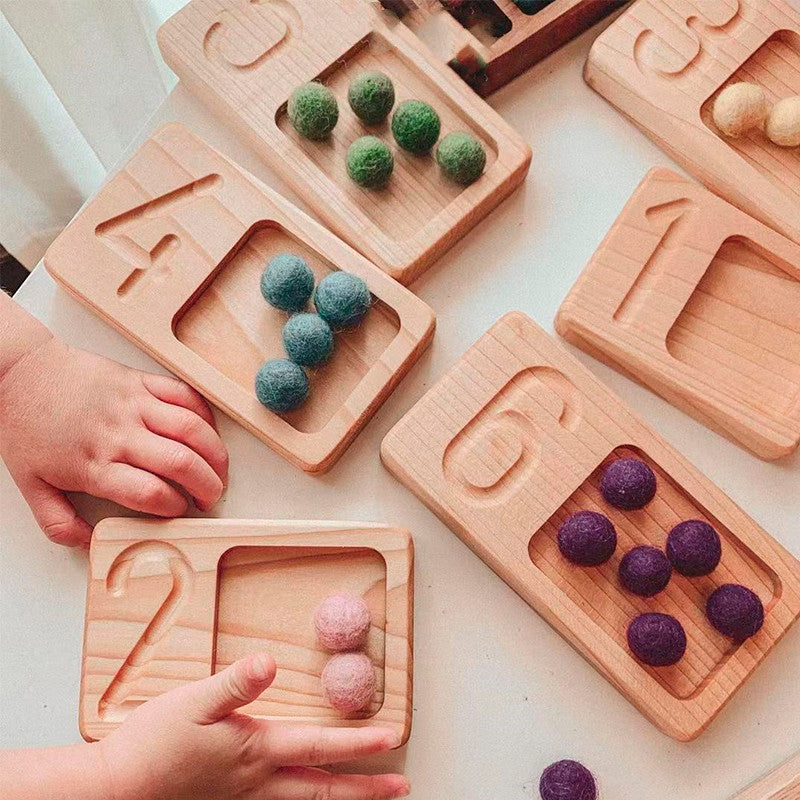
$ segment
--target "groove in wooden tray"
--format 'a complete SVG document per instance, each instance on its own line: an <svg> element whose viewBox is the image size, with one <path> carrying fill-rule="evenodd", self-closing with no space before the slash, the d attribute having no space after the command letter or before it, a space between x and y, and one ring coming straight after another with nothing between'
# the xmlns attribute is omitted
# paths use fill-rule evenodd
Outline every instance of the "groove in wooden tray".
<svg viewBox="0 0 800 800"><path fill-rule="evenodd" d="M711 682L719 669L738 647L712 627L705 617L705 600L722 583L743 583L758 594L768 612L780 596L781 586L779 577L740 542L735 535L709 513L640 449L629 446L615 449L531 538L528 552L532 561L569 599L577 611L590 617L619 647L628 652L626 636L628 624L638 613L653 612L672 614L684 625L688 642L687 653L677 665L663 668L644 667L674 698L685 699L696 696ZM668 588L653 598L641 598L626 590L619 584L618 571L620 560L631 547L644 544L664 549L668 532L677 524L688 519L701 519L712 525L720 534L723 544L723 559L712 575L700 578L687 578L674 572ZM618 548L607 564L594 568L578 567L567 562L559 551L556 538L559 529L570 515L581 510L599 511L611 519L618 533ZM653 501L642 510L630 512L615 509L605 502L600 492L600 479L605 466L619 458L639 458L647 462L658 476L658 491Z"/></svg>
<svg viewBox="0 0 800 800"><path fill-rule="evenodd" d="M483 143L487 156L486 170L490 169L497 157L496 143L440 88L426 79L425 73L377 32L373 32L317 78L333 92L338 102L339 120L329 137L321 142L305 139L295 131L288 120L285 103L280 107L275 121L279 128L319 169L321 173L335 180L348 198L358 205L389 239L398 243L417 235L464 192L465 188L447 178L437 164L433 152L425 155L412 155L396 145L390 129L391 112L386 121L376 125L365 125L348 106L347 93L350 82L361 73L370 70L379 70L390 76L395 88L396 106L408 99L420 99L430 104L441 117L441 138L452 131L467 130ZM360 187L346 175L345 154L352 142L363 135L375 135L388 145L394 156L394 171L386 188L378 190Z"/></svg>
<svg viewBox="0 0 800 800"><path fill-rule="evenodd" d="M282 329L289 315L269 305L261 296L260 277L266 265L275 255L288 252L303 257L314 272L317 282L337 268L313 249L273 222L262 222L253 226L224 261L211 280L182 309L173 325L176 337L210 364L248 392L252 392L256 373L267 359L286 357L282 339ZM373 304L363 323L351 330L336 332L334 353L326 364L306 371L310 380L309 398L299 410L283 415L283 419L298 431L310 433L322 430L394 340L400 329L400 321L394 309L373 297ZM307 310L313 311L313 304L309 303Z"/></svg>
<svg viewBox="0 0 800 800"><path fill-rule="evenodd" d="M236 547L224 554L219 563L217 620L212 672L218 672L236 660L252 653L267 651L277 660L278 672L274 684L244 710L248 713L272 717L299 717L340 719L344 716L330 707L323 697L320 675L330 655L317 644L313 623L314 610L329 594L344 592L363 597L372 612L372 626L365 651L375 665L378 688L369 709L345 716L349 719L369 719L379 712L384 702L385 625L386 609L386 564L380 553L370 548L256 547ZM246 618L240 611L247 607Z"/></svg>

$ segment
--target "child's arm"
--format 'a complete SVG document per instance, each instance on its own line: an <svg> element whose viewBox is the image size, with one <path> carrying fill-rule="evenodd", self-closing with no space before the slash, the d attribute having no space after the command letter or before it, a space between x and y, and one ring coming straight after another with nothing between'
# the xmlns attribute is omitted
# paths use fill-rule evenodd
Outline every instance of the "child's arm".
<svg viewBox="0 0 800 800"><path fill-rule="evenodd" d="M377 728L326 728L262 721L239 713L237 709L257 698L275 678L275 662L267 655L253 655L205 680L183 686L146 703L131 714L120 728L100 743L49 750L0 753L0 796L8 800L232 800L387 800L408 795L408 783L402 775L333 775L315 767L342 762L385 751L399 744L393 731Z"/></svg>
<svg viewBox="0 0 800 800"><path fill-rule="evenodd" d="M67 345L0 291L0 454L42 529L52 540L65 545L87 545L92 528L78 516L64 492L79 491L110 499L132 509L163 516L178 516L186 510L186 498L172 483L182 487L202 510L210 507L220 498L227 477L228 455L216 431L212 412L199 394L185 384L173 378L138 371Z"/></svg>

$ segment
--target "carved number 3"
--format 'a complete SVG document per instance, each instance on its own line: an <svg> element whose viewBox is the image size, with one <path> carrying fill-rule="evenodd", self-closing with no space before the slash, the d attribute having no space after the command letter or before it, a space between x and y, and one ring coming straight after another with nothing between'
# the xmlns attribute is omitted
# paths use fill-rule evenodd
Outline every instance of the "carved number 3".
<svg viewBox="0 0 800 800"><path fill-rule="evenodd" d="M193 572L184 555L174 546L165 542L142 542L128 548L117 556L109 571L106 583L108 591L115 596L125 595L130 575L137 562L145 561L166 563L172 578L171 589L107 688L99 703L98 711L101 718L107 719L115 709L119 712L135 707L139 701L126 703L134 684L152 658L158 642L165 636L174 622L179 610L192 591ZM116 718L121 719L125 714L117 713Z"/></svg>

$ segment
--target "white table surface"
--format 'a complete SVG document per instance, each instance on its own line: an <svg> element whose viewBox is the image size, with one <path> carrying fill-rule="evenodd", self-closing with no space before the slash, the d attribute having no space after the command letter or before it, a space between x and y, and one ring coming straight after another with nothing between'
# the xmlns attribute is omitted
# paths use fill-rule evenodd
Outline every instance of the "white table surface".
<svg viewBox="0 0 800 800"><path fill-rule="evenodd" d="M489 101L533 147L534 157L527 183L414 284L413 289L438 313L438 330L431 347L329 475L315 478L301 473L236 424L218 413L221 433L231 453L230 487L213 514L220 517L353 519L391 522L412 530L417 548L414 730L409 746L367 768L406 769L416 800L519 800L532 798L542 768L556 759L573 756L590 766L599 779L604 800L723 800L800 748L800 625L790 632L706 732L696 742L679 744L660 733L431 513L384 470L379 461L379 443L387 431L460 354L506 311L519 308L550 331L557 307L645 172L654 165L670 165L668 157L582 82L581 70L597 27L494 95ZM1 556L0 561L0 746L61 745L78 740L77 711L87 556L51 545L43 538L5 469L0 467ZM613 371L578 352L585 363L796 556L800 557L800 453L775 464L763 463ZM40 265L19 292L16 299L67 341L142 369L161 370L153 361L56 286ZM142 137L163 121L180 120L257 176L293 197L258 159L179 85L144 129ZM94 520L121 512L112 505L81 496L78 506Z"/></svg>

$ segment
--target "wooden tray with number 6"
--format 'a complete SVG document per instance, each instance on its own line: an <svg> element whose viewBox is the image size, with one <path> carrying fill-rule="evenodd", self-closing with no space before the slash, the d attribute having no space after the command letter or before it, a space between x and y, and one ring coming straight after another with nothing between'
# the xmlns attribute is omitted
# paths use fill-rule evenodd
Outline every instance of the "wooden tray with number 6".
<svg viewBox="0 0 800 800"><path fill-rule="evenodd" d="M408 532L384 525L353 523L187 519L165 521L129 519L106 519L96 526L90 552L85 634L80 697L80 731L88 741L108 735L137 705L184 683L209 676L250 653L268 651L275 659L279 671L272 686L242 711L263 718L347 727L371 725L393 728L405 743L409 735L412 715L413 545ZM327 706L319 678L329 656L316 641L313 618L318 603L337 591L364 597L373 618L365 650L375 668L378 689L369 708L346 716Z"/></svg>
<svg viewBox="0 0 800 800"><path fill-rule="evenodd" d="M680 741L692 739L703 731L800 615L800 563L633 413L568 352L524 315L515 312L497 322L387 435L381 448L384 464L659 728ZM690 519L705 520L719 532L723 545L722 562L709 576L694 579L675 574L664 591L648 600L623 590L616 575L621 557L633 546L646 543L664 549L667 534L677 523ZM575 567L561 555L555 538L566 517L580 510L599 511L610 518L617 530L618 544L614 557L598 568ZM740 582L758 594L766 610L764 625L755 636L739 645L718 633L705 618L705 600L718 585ZM685 629L689 646L675 666L654 668L637 661L627 647L626 632L631 619L648 611L674 615ZM625 513L608 505L599 491L600 476L606 464L623 456L646 460L658 478L658 494L644 509Z"/></svg>

